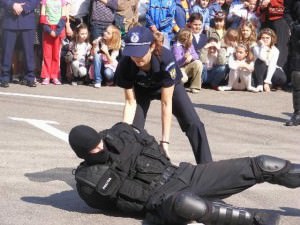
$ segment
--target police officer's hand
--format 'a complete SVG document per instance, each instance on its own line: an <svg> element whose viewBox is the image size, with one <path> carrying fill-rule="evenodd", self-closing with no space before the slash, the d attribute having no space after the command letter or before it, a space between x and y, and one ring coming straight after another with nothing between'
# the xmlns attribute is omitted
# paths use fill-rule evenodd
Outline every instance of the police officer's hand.
<svg viewBox="0 0 300 225"><path fill-rule="evenodd" d="M162 143L161 141L160 145L160 149L163 154L169 159L170 159L169 150L168 152L169 144L167 143Z"/></svg>

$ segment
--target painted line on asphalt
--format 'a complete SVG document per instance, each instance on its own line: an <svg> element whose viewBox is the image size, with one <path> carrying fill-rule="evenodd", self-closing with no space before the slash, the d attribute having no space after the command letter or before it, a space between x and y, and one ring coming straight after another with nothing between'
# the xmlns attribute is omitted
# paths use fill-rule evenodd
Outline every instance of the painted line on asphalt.
<svg viewBox="0 0 300 225"><path fill-rule="evenodd" d="M12 117L7 117L15 121L20 121L25 122L34 126L35 127L40 129L62 140L67 143L68 143L68 134L52 126L52 124L56 125L60 124L58 122L54 121L43 120L31 119L22 118Z"/></svg>
<svg viewBox="0 0 300 225"><path fill-rule="evenodd" d="M68 101L77 102L92 103L99 104L116 105L123 106L124 104L125 103L109 101L94 100L86 99L82 99L63 97L59 97L42 95L24 94L20 93L4 92L0 92L0 95L11 96L25 97L32 98L46 99L53 100Z"/></svg>

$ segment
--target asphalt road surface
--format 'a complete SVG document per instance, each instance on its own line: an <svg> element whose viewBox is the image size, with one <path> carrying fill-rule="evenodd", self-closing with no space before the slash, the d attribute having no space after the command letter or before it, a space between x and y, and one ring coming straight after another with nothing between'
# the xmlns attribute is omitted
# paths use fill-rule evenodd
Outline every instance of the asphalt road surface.
<svg viewBox="0 0 300 225"><path fill-rule="evenodd" d="M80 162L67 144L67 135L72 127L79 124L85 124L90 125L99 130L110 127L122 119L123 97L123 90L116 87L105 87L98 89L86 86L72 86L68 85L56 86L52 85L33 88L12 84L9 89L0 88L0 198L0 225L63 225L67 224L78 225L88 224L93 225L134 225L147 224L140 218L125 217L121 214L104 213L88 207L79 197L75 189L74 177L71 172ZM214 160L228 159L235 157L253 156L261 154L269 154L295 161L300 162L300 127L286 127L282 124L292 113L291 93L280 91L268 93L228 92L223 93L211 90L202 90L198 95L190 95L196 110L205 125ZM237 206L263 210L281 215L280 225L300 225L300 188L293 190L278 186L265 183L257 185L224 201ZM194 163L192 151L186 137L181 131L175 118L173 118L170 151L172 160L177 164L181 161L188 161ZM146 129L158 139L160 138L161 125L160 118L160 106L158 101L152 103L146 124Z"/></svg>

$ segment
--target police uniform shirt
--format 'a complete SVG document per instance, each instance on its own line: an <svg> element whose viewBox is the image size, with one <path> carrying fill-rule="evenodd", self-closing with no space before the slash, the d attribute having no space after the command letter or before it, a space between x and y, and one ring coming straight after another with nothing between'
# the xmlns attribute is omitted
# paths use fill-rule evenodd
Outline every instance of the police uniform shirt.
<svg viewBox="0 0 300 225"><path fill-rule="evenodd" d="M120 87L127 89L133 88L135 86L155 91L159 90L162 87L169 87L176 84L180 82L182 76L179 68L175 62L175 59L171 51L163 47L161 52L161 56L159 57L153 54L151 58L151 67L150 71L143 71L139 69L129 56L123 56L119 63L115 73L116 80L116 84Z"/></svg>

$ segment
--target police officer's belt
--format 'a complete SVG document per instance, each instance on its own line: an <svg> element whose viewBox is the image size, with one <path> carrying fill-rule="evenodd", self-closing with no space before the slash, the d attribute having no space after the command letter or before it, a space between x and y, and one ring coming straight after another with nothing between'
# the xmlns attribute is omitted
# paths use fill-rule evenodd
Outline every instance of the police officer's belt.
<svg viewBox="0 0 300 225"><path fill-rule="evenodd" d="M163 172L161 176L160 176L156 179L153 180L150 184L150 188L153 189L158 189L162 186L169 181L172 176L177 168L177 167L172 165L172 166L167 167Z"/></svg>

